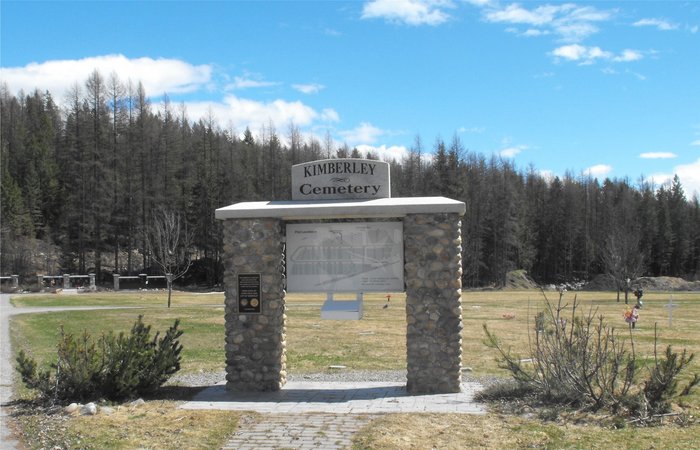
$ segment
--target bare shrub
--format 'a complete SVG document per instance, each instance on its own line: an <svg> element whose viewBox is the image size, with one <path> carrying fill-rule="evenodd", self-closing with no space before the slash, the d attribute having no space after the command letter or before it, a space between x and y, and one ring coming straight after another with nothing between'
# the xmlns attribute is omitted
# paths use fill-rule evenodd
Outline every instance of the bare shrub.
<svg viewBox="0 0 700 450"><path fill-rule="evenodd" d="M640 418L649 418L669 411L671 399L688 394L700 381L697 374L679 393L678 388L678 375L693 360L693 355L675 353L668 346L664 356L659 358L655 351L654 365L645 381L639 382L639 361L636 355L632 330L622 334L607 324L602 315L597 315L597 309L591 308L585 313L579 312L579 304L575 296L571 306L563 302L564 292L560 292L557 304L552 304L543 292L545 300L544 310L536 314L534 328L528 332L531 365L525 367L518 356L512 354L484 324L487 346L496 350L499 355L499 366L508 370L519 387L499 390L507 396L520 392L531 393L540 401L550 405L566 405L596 411L604 409L614 413ZM499 395L497 390L481 397L487 399ZM655 347L658 339L655 335Z"/></svg>

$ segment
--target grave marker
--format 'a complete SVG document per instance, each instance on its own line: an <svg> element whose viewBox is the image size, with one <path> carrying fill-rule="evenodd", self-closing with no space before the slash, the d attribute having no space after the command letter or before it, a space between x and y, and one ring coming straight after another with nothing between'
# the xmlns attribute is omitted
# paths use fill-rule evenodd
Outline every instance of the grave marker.
<svg viewBox="0 0 700 450"><path fill-rule="evenodd" d="M679 306L678 304L673 303L673 296L671 295L670 294L669 301L664 307L668 309L669 317L669 328L672 327L673 313L673 309Z"/></svg>

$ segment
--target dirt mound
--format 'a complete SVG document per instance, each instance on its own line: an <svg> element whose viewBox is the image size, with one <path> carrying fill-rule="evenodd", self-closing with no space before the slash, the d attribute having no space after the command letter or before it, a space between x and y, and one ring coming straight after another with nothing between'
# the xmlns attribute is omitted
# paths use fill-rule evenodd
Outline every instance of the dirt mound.
<svg viewBox="0 0 700 450"><path fill-rule="evenodd" d="M614 277L608 274L599 274L594 277L591 281L585 284L582 288L582 290L587 291L615 291L617 288Z"/></svg>
<svg viewBox="0 0 700 450"><path fill-rule="evenodd" d="M524 290L535 289L539 286L530 278L525 270L516 270L507 273L505 282L504 289L511 290Z"/></svg>
<svg viewBox="0 0 700 450"><path fill-rule="evenodd" d="M700 290L700 282L696 281L692 282L687 281L681 278L671 277L641 277L631 282L632 289L640 288L646 291L695 291ZM614 278L608 274L600 274L595 277L589 282L583 286L583 290L588 291L615 291L617 288Z"/></svg>
<svg viewBox="0 0 700 450"><path fill-rule="evenodd" d="M642 277L633 282L633 286L638 286L645 290L654 291L693 291L700 290L700 282L696 281L692 282L687 281L681 278L669 277Z"/></svg>

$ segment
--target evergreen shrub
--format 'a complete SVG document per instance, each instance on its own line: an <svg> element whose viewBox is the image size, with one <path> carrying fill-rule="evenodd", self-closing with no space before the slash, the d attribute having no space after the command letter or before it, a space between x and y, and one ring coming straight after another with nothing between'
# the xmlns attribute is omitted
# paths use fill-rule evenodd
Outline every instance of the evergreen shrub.
<svg viewBox="0 0 700 450"><path fill-rule="evenodd" d="M159 331L151 339L151 326L145 326L140 315L128 335L122 332L117 335L111 332L103 335L95 342L86 330L78 339L62 329L57 347L57 361L47 370L38 370L36 362L21 351L17 358L17 369L23 381L28 388L37 390L41 399L54 402L91 400L96 399L120 400L152 393L180 369L182 345L178 342L183 332L178 329L179 320L175 321L161 339Z"/></svg>

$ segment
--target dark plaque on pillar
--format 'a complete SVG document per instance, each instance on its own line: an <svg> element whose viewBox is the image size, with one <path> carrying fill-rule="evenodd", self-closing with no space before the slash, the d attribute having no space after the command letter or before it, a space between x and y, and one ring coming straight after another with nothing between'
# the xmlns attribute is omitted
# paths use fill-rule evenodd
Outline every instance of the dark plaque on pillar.
<svg viewBox="0 0 700 450"><path fill-rule="evenodd" d="M258 273L250 273L246 274L238 274L238 312L242 314L261 314L261 296L262 292L261 287L261 275Z"/></svg>

